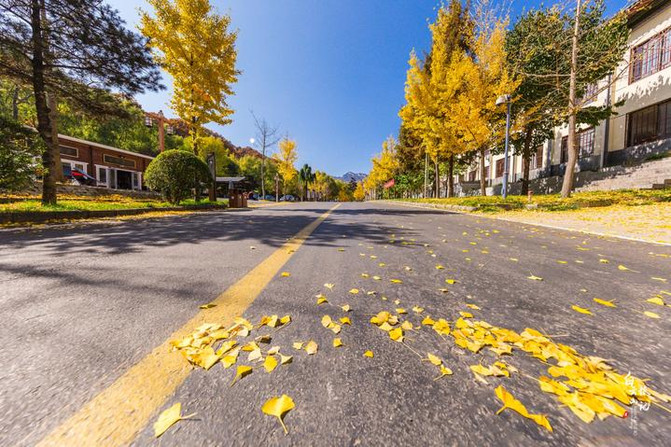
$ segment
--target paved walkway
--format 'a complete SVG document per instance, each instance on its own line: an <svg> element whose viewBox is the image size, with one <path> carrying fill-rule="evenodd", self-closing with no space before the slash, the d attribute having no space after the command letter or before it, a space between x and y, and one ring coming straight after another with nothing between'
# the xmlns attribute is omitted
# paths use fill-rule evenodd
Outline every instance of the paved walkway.
<svg viewBox="0 0 671 447"><path fill-rule="evenodd" d="M572 211L553 212L533 211L510 211L502 213L498 213L492 217L523 223L542 225L605 235L623 237L652 242L671 244L671 203L659 203L659 204L640 206L617 206L593 208L588 208Z"/></svg>

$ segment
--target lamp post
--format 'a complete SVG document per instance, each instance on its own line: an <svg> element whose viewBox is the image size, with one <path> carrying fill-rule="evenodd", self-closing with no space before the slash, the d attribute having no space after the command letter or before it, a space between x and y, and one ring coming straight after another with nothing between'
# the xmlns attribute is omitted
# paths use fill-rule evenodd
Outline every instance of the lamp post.
<svg viewBox="0 0 671 447"><path fill-rule="evenodd" d="M507 108L506 115L506 131L505 136L504 159L504 168L502 190L502 196L505 200L508 194L509 160L508 154L509 152L509 144L510 122L511 96L506 94L498 97L496 102L496 106L506 104Z"/></svg>

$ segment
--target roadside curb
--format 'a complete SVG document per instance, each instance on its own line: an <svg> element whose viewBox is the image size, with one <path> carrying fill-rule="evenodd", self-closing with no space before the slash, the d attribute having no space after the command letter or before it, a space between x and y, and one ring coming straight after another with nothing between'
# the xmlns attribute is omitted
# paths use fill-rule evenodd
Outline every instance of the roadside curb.
<svg viewBox="0 0 671 447"><path fill-rule="evenodd" d="M51 221L115 217L145 214L153 212L184 211L196 211L225 210L229 208L216 205L188 205L179 207L133 208L129 209L107 210L72 210L58 211L20 212L0 213L0 224L43 223Z"/></svg>
<svg viewBox="0 0 671 447"><path fill-rule="evenodd" d="M671 243L661 242L626 236L609 234L593 231L589 231L572 228L532 222L526 222L492 215L478 214L475 216L491 219L515 223L571 232L608 238L612 238L657 245L662 246L671 246ZM420 204L409 202L384 200L380 200L380 202L402 206L412 207L426 209L436 209L441 211L472 215L472 211L476 211L477 207L471 207L451 205L427 204Z"/></svg>

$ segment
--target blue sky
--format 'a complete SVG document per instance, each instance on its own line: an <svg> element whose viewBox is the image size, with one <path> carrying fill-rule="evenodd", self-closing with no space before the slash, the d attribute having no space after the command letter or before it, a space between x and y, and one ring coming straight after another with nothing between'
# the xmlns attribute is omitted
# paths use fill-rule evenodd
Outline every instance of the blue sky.
<svg viewBox="0 0 671 447"><path fill-rule="evenodd" d="M422 52L431 43L427 23L434 19L437 0L211 0L218 11L230 13L234 27L238 29L238 68L243 72L234 88L236 94L229 101L235 112L232 124L226 126L208 125L237 145L248 145L255 132L250 110L276 124L298 142L299 164L307 163L332 175L341 175L347 171L366 172L370 169L370 158L379 151L383 140L390 134L396 134L399 124L397 112L404 102L404 85L408 56L413 47ZM108 0L120 13L129 26L136 27L139 18L138 7L149 8L144 1ZM169 116L174 116L168 107L170 89L161 93L142 95L137 98L146 110L155 111L161 109ZM512 0L512 16L521 10L541 2ZM627 0L609 0L608 5L612 13L623 6ZM164 83L169 87L169 78L164 77Z"/></svg>

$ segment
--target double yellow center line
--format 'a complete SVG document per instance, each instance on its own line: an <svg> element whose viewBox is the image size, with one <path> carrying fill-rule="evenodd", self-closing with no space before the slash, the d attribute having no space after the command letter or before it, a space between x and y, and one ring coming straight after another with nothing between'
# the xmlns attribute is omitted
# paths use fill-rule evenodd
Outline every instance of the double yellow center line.
<svg viewBox="0 0 671 447"><path fill-rule="evenodd" d="M290 258L292 253L298 249L318 226L337 208L339 204L333 207L301 230L291 239L214 300L215 307L202 310L161 344L128 370L113 383L87 403L78 411L44 438L38 445L43 446L115 446L128 444L134 440L138 432L146 426L150 419L190 374L191 368L182 356L172 350L171 340L183 338L194 332L197 327L207 322L228 325L245 311Z"/></svg>

